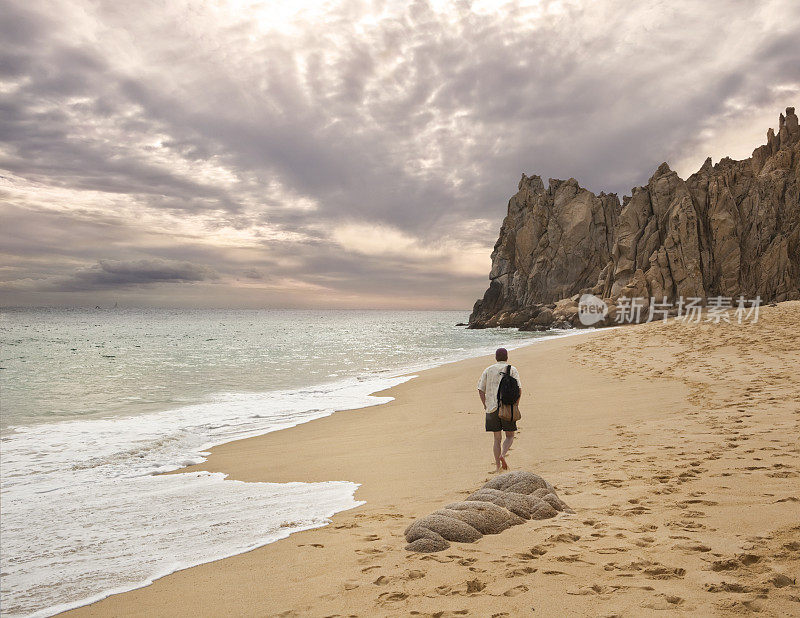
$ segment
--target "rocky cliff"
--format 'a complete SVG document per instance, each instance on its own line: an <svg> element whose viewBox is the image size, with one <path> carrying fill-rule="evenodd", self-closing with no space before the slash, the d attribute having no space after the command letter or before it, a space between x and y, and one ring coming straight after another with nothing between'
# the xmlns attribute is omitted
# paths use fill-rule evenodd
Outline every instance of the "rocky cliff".
<svg viewBox="0 0 800 618"><path fill-rule="evenodd" d="M539 305L574 295L584 288L595 285L599 274L611 258L615 228L621 205L616 195L596 195L580 187L574 179L565 181L550 179L547 191L540 177L523 175L516 195L509 200L508 211L492 255L491 283L483 299L476 304L469 323L474 326L515 326L536 316L528 314Z"/></svg>
<svg viewBox="0 0 800 618"><path fill-rule="evenodd" d="M476 303L469 321L471 327L510 326L539 329L555 323L577 325L577 295L591 293L603 298L612 309L607 322L613 318L615 303L620 296L676 300L680 297L708 298L717 296L754 298L759 295L763 302L800 298L800 127L793 107L780 116L778 133L768 130L767 144L756 149L750 158L738 162L726 157L714 166L708 158L699 171L684 181L663 162L645 186L634 188L630 197L625 197L621 208L616 195L594 194L580 187L575 180L550 180L546 191L539 176L522 177L517 194L512 197L493 253L489 287L483 298Z"/></svg>

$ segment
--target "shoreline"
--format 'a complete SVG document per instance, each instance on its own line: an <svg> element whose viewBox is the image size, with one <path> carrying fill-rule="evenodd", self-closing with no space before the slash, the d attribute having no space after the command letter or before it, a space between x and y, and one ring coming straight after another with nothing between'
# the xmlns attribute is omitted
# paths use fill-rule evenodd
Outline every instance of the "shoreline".
<svg viewBox="0 0 800 618"><path fill-rule="evenodd" d="M341 414L364 412L388 405L396 399L394 390L429 373L449 366L485 358L487 351L476 356L440 361L410 368L401 368L382 377L388 380L399 380L398 384L368 393L367 397L385 400L358 407L336 410L326 415L303 420L293 425L206 445L201 448L204 453L202 462L162 472L157 475L176 475L195 472L223 473L226 481L255 482L273 482L278 484L327 482L334 479L322 479L317 481L299 480L267 480L241 479L225 471L208 469L206 465L217 449L261 438L271 434L282 433ZM63 615L95 605L107 599L146 588L169 576L208 564L219 562L249 553L289 539L299 534L331 526L335 518L341 514L356 510L366 505L367 501L359 498L357 494L362 487L362 483L355 482L356 488L353 493L354 506L335 511L324 524L291 530L286 536L257 544L250 549L200 563L176 569L154 576L145 583L136 584L132 587L98 594L90 600L54 610L43 610L34 615L40 616ZM505 346L511 352L550 342L613 331L613 326L601 329L579 329L559 331L554 335L535 337L525 340L514 340ZM335 479L350 482L345 479Z"/></svg>
<svg viewBox="0 0 800 618"><path fill-rule="evenodd" d="M0 427L0 437L13 435L16 430L25 430L41 426L75 422L88 422L112 419L130 419L153 414L167 413L189 407L208 404L216 398L231 394L236 395L268 396L278 394L289 394L304 390L334 386L355 378L355 376L327 380L293 388L281 388L266 391L254 390L231 391L222 390L206 393L194 400L164 408L164 402L154 403L152 408L139 412L125 414L121 416L110 415L106 412L96 412L83 416L66 416L50 418L31 419ZM488 354L488 348L475 348L468 350L469 356L461 356L434 360L427 363L414 364L381 371L372 375L370 379L395 379L442 366ZM541 341L584 334L594 329L589 329L550 330L546 336L537 336L532 333L530 337L523 339L515 339L504 345L510 350L534 344ZM367 394L371 396L388 389L384 388ZM517 331L516 327L501 330ZM223 443L212 443L209 448L216 446ZM603 327L604 330L617 327ZM350 409L346 408L335 412Z"/></svg>
<svg viewBox="0 0 800 618"><path fill-rule="evenodd" d="M397 384L369 393L368 397L389 399L361 407L337 410L326 416L319 417L279 430L235 439L214 445L207 449L208 455L203 462L187 466L163 474L178 474L197 471L214 472L224 472L219 467L226 464L209 463L212 459L216 459L222 449L227 457L229 450L236 450L240 445L250 448L250 444L257 445L259 440L274 434L281 434L333 418L336 415L348 415L374 412L389 406L406 393L415 390L415 386L435 372L463 364L473 364L479 361L483 365L495 362L493 357L486 353L454 360L450 360L421 369L403 370L395 375L387 376L387 379L404 379ZM595 335L612 331L611 327L601 329L577 329L554 336L537 338L515 346L509 343L508 352L525 350L579 335ZM227 479L248 482L259 482L243 474L241 478L233 472L226 472ZM348 479L319 479L315 481L301 480L298 482L317 482ZM292 480L271 480L267 482L288 483ZM512 354L509 354L509 362L513 362ZM362 488L364 484L353 480ZM479 424L483 430L482 416ZM478 373L473 380L477 383Z"/></svg>
<svg viewBox="0 0 800 618"><path fill-rule="evenodd" d="M482 352L476 355L448 360L433 361L429 364L400 368L381 376L375 375L369 379L373 380L382 379L390 381L397 380L396 384L366 393L368 399L386 399L382 401L371 402L362 406L336 409L325 415L312 417L289 426L265 430L254 430L254 434L228 439L222 442L209 443L200 447L201 451L210 453L215 449L224 445L261 437L271 433L287 431L299 426L332 416L338 413L346 413L375 408L389 403L394 400L392 392L395 388L418 378L424 373L454 364L485 357L490 352ZM597 332L609 331L617 327L605 327L601 329L577 329L567 330L551 336L530 339L518 344L513 343L505 345L509 352L548 341ZM160 473L164 475L174 475L201 469L209 457L205 456L203 461ZM325 382L298 389L290 389L252 393L258 395L267 396L278 392L287 393L337 384L337 382Z"/></svg>
<svg viewBox="0 0 800 618"><path fill-rule="evenodd" d="M319 415L299 414L293 425L282 421L276 425L244 431L238 436L216 436L214 441L193 448L184 460L195 461L195 468L201 467L206 458L206 453L221 445L285 430L340 412L351 412L363 408L383 405L390 400L380 395L393 387L415 378L415 374L475 357L476 352L486 352L481 348L461 352L453 351L449 358L434 359L427 363L418 363L413 366L400 367L381 371L369 376L359 388L354 377L346 379L337 388L338 381L309 386L293 391L276 391L271 395L287 395L293 392L302 393L306 391L330 390L334 396L330 410L322 410ZM211 552L206 556L200 555L196 561L188 556L183 556L181 565L165 565L142 579L92 594L82 599L56 605L39 610L31 615L48 616L95 603L111 596L117 595L151 585L155 581L175 572L238 555L286 538L292 534L330 524L331 515L361 505L354 496L356 487L348 495L353 504L341 507L327 514L325 522L308 524L303 520L298 520L298 525L290 527L288 533L282 534L283 530L277 529L260 539L248 544L246 550L241 547L219 548L221 552ZM588 331L572 331L511 341L507 346L512 349L583 333ZM348 392L355 388L364 394L359 396L363 401L355 402L355 395L351 404L339 408L344 402L335 403L337 393L351 382ZM198 472L185 465L158 472L155 476L187 473ZM115 420L115 416L96 419L70 419L62 422L78 423L73 430L77 431L86 422ZM212 395L207 402L182 406L188 410L198 405L208 405L217 399ZM473 355L465 358L460 355L466 352ZM161 410L159 414L168 414L170 410ZM44 425L58 425L62 423L44 423ZM265 396L270 395L262 393L253 396ZM378 389L366 392L365 388ZM190 485L196 481L188 478ZM129 419L135 417L120 417ZM310 514L315 509L309 509Z"/></svg>
<svg viewBox="0 0 800 618"><path fill-rule="evenodd" d="M402 531L412 520L477 489L486 478L490 451L475 404L474 383L489 359L480 357L457 361L422 372L419 378L374 394L396 397L386 404L335 414L280 431L214 446L206 462L181 471L226 472L234 480L280 482L346 479L360 484L355 497L367 503L333 516L330 525L302 532L242 554L175 572L144 588L113 596L70 612L83 615L135 614L179 615L221 613L284 615L323 615L347 611L385 615L450 608L454 600L482 615L494 595L457 592L465 577L496 569L491 562L512 562L507 552L533 543L525 537L559 529L590 540L643 535L619 525L617 537L603 533L595 502L603 502L602 518L629 523L663 509L643 505L662 501L664 482L675 495L687 479L672 487L672 474L641 496L632 496L620 474L638 487L652 467L672 465L665 453L676 445L650 444L632 449L620 444L638 438L652 441L652 428L674 431L663 417L686 419L686 443L707 441L709 430L696 416L697 385L683 373L661 369L642 370L650 356L664 361L691 350L699 336L706 347L715 345L706 328L656 323L627 329L587 331L587 338L552 338L516 349L509 358L522 371L524 396L536 385L535 407L524 408L520 434L509 459L512 469L531 469L552 483L578 515L522 525L470 545L457 544L443 554L461 555L459 560L438 554L422 555L405 553ZM589 600L611 602L613 569L600 572L600 590L564 597L562 577L530 573L537 586L522 583L508 596L501 590L502 606L523 607L535 590L538 608L563 607L567 613L579 612ZM657 577L660 591L625 588L626 606L643 608L648 602L683 611L704 606L685 592L687 567ZM653 531L624 551L696 562L698 553L657 547L678 542ZM784 303L767 311L757 327L730 332L730 339L776 328L772 315L791 314L790 323L798 318L800 303ZM589 581L578 572L593 554L589 544L573 560L556 563L568 579ZM730 550L733 530L759 531L759 522L726 527L721 551ZM785 521L792 500L769 506L771 525ZM689 496L685 501L708 511L722 502ZM635 367L620 374L619 365L628 344ZM793 469L773 479L798 491ZM721 531L729 518L704 513ZM432 582L451 587L451 593L430 593ZM629 453L623 471L615 471L621 450ZM686 533L711 528L706 524L686 525ZM676 348L676 334L686 339L682 352ZM714 466L700 458L695 470ZM630 471L644 464L645 473L633 476ZM609 493L626 499L611 504ZM731 592L707 601L729 600ZM683 516L700 510L686 505ZM656 527L669 533L673 528L668 523ZM655 464L642 463L647 452Z"/></svg>

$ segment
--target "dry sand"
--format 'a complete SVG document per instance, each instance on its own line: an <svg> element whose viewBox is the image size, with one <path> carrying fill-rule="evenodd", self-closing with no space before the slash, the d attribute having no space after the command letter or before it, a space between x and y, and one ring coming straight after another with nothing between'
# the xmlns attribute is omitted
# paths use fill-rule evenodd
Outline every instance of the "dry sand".
<svg viewBox="0 0 800 618"><path fill-rule="evenodd" d="M367 504L335 516L328 527L300 533L254 551L172 574L143 589L118 595L70 613L78 615L218 616L223 615L339 616L487 616L722 615L760 612L764 615L800 615L800 534L800 369L800 301L762 309L759 323L739 325L655 323L542 342L511 352L524 380L523 420L509 460L512 468L530 470L550 481L576 513L541 521L529 521L498 534L432 554L407 553L402 531L413 520L473 492L491 476L490 438L486 433L474 383L489 358L470 359L424 372L416 379L387 391L396 401L377 407L339 413L294 428L217 447L201 469L221 471L243 481L302 481L351 480L363 484L355 496Z"/></svg>

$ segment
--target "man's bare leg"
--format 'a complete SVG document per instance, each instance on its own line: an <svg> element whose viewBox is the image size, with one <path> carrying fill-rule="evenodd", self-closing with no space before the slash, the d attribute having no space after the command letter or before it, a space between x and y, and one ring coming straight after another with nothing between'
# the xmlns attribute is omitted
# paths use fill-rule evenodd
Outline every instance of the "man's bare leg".
<svg viewBox="0 0 800 618"><path fill-rule="evenodd" d="M514 439L515 433L514 431L505 431L505 439L502 444L502 447L499 458L502 468L508 470L508 465L505 459L512 444ZM499 445L499 436L497 442Z"/></svg>
<svg viewBox="0 0 800 618"><path fill-rule="evenodd" d="M499 472L502 468L501 451L501 431L493 432L493 451L496 467L495 472Z"/></svg>

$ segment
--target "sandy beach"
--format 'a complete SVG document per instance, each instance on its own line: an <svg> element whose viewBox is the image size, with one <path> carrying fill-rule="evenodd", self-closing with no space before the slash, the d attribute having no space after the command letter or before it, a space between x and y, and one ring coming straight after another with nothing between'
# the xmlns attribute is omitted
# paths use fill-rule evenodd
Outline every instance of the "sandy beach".
<svg viewBox="0 0 800 618"><path fill-rule="evenodd" d="M597 331L541 342L510 352L523 380L522 422L508 461L512 468L535 472L552 483L575 514L521 524L499 534L430 554L408 553L402 531L415 519L473 492L490 478L491 450L474 384L490 357L470 359L432 369L386 392L396 399L385 405L339 413L289 429L219 446L198 469L226 472L233 480L273 482L347 480L362 484L355 496L367 504L336 515L329 526L299 533L251 552L168 575L149 586L68 613L83 616L217 616L221 615L338 616L562 616L729 615L762 611L762 615L800 615L800 481L798 436L800 427L800 300L762 308L758 323L693 325L675 321Z"/></svg>

